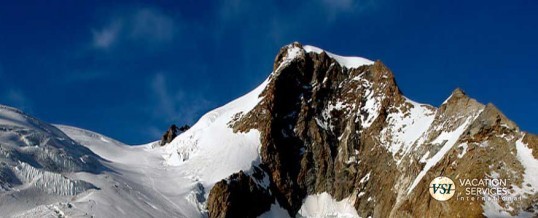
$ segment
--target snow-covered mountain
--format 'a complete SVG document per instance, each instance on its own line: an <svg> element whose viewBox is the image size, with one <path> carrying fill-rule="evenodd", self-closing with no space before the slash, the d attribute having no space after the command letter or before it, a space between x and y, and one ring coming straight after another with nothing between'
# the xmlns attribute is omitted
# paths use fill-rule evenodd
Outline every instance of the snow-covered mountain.
<svg viewBox="0 0 538 218"><path fill-rule="evenodd" d="M43 217L50 216L89 217L288 217L372 217L517 216L538 216L538 137L522 131L491 104L484 105L470 98L457 88L439 108L413 101L401 93L390 70L380 62L357 57L342 57L315 47L293 43L282 48L275 59L273 70L267 79L253 91L204 115L194 126L163 147L157 142L140 145L127 145L97 133L73 127L48 124L12 108L0 106L0 209L2 217ZM458 186L458 179L508 178L506 198L514 196L516 200L491 199L435 201L428 193L430 181L440 175L452 178ZM458 187L456 193L465 195L465 189Z"/></svg>
<svg viewBox="0 0 538 218"><path fill-rule="evenodd" d="M0 106L0 217L163 217L204 217L204 212L200 204L204 196L203 189L178 168L166 166L162 157L165 153L163 148L152 148L153 144L130 146L94 132L73 127L48 124L10 107Z"/></svg>

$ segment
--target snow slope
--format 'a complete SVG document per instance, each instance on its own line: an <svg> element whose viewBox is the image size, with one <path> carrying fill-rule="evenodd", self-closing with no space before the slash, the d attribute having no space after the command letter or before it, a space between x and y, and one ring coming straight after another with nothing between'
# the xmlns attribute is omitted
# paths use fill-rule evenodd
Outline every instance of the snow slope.
<svg viewBox="0 0 538 218"><path fill-rule="evenodd" d="M198 209L197 202L190 197L197 188L197 184L186 178L187 176L179 169L165 165L162 158L163 149L152 149L152 143L143 145L130 146L93 132L68 126L57 126L75 140L86 146L104 159L103 164L112 170L97 176L86 174L77 174L78 178L91 182L102 190L93 191L77 197L73 207L99 217L105 217L111 214L121 217L201 217L201 213Z"/></svg>
<svg viewBox="0 0 538 218"><path fill-rule="evenodd" d="M264 83L252 92L204 115L196 125L165 147L158 147L157 143L131 146L91 131L62 125L53 126L40 121L12 108L0 106L0 139L4 156L0 156L2 162L13 163L9 168L2 167L1 175L0 210L3 216L26 217L60 216L95 217L107 217L113 214L118 217L206 217L205 204L209 189L217 182L240 170L247 171L259 163L259 132L253 130L247 133L234 133L228 125L237 116L250 110L259 102L258 96L267 83ZM50 152L50 158L40 158L33 153L49 147L58 149ZM21 198L28 204L20 204ZM66 161L73 159L73 163ZM51 169L47 171L49 164Z"/></svg>
<svg viewBox="0 0 538 218"><path fill-rule="evenodd" d="M101 170L95 156L91 151L72 140L61 131L53 126L30 116L19 110L6 106L0 105L0 139L2 151L0 155L0 160L13 166L21 162L27 163L33 167L53 172L89 171L94 172Z"/></svg>
<svg viewBox="0 0 538 218"><path fill-rule="evenodd" d="M102 189L87 194L76 202L71 202L73 207L93 215L102 216L109 214L116 214L121 217L138 217L143 216L166 217L206 217L205 204L211 187L217 182L240 170L249 171L253 165L257 165L260 159L259 154L260 145L259 132L253 129L247 133L234 133L229 124L241 114L245 114L258 104L260 94L268 82L264 82L252 92L206 114L191 128L174 139L171 143L161 147L156 142L137 146L130 146L93 132L68 126L57 126L72 138L90 149L104 159L103 164L112 170L97 177L86 174L81 174L77 177L95 184Z"/></svg>
<svg viewBox="0 0 538 218"><path fill-rule="evenodd" d="M53 126L30 116L16 109L5 106L0 107L0 217L109 217L113 215L117 217L204 217L200 204L204 198L204 188L198 183L193 181L179 168L166 165L162 157L165 153L163 148L152 149L151 144L135 146L130 146L96 133L78 128L58 125Z"/></svg>
<svg viewBox="0 0 538 218"><path fill-rule="evenodd" d="M0 105L0 210L3 216L8 216L14 213L32 208L39 204L46 204L97 188L92 184L72 176L75 172L84 172L90 174L97 174L107 169L99 163L100 158L88 149L72 140L57 128L13 108Z"/></svg>
<svg viewBox="0 0 538 218"><path fill-rule="evenodd" d="M105 169L97 173L76 170L68 173L55 173L36 168L31 168L30 164L22 163L20 169L25 176L22 184L15 185L12 190L0 193L0 209L2 216L25 217L44 217L48 216L61 217L109 217L113 215L117 217L200 217L204 216L198 207L199 192L199 185L186 178L180 170L165 166L162 157L163 149L152 149L149 145L129 146L93 132L72 127L57 126L66 133L65 138L71 138L88 148L96 155L100 156L99 160ZM79 183L92 187L81 189ZM61 190L52 192L41 191L42 189ZM41 180L48 181L44 184L37 183ZM66 189L61 187L67 187L72 189Z"/></svg>
<svg viewBox="0 0 538 218"><path fill-rule="evenodd" d="M523 183L525 184L523 187L523 192L533 194L538 193L538 177L535 175L538 175L538 159L534 158L532 151L522 140L524 136L516 142L517 156L518 159L523 166L525 170L524 171Z"/></svg>
<svg viewBox="0 0 538 218"><path fill-rule="evenodd" d="M234 133L230 126L234 119L249 112L261 100L259 96L267 84L267 80L253 91L221 107L207 113L190 129L177 137L169 144L165 146L166 153L163 157L168 165L177 167L190 174L193 180L201 182L207 190L217 182L240 170L247 171L260 162L259 152L260 146L260 133L256 130L251 130L246 133Z"/></svg>
<svg viewBox="0 0 538 218"><path fill-rule="evenodd" d="M240 170L248 171L254 165L259 164L259 149L260 145L259 132L252 130L247 133L234 133L229 126L230 122L240 114L249 112L259 101L258 97L266 84L265 82L252 92L206 114L190 129L162 148L156 142L143 145L130 146L93 132L73 127L57 125L59 128L76 141L87 147L104 159L102 164L111 170L98 176L82 173L78 173L76 177L94 184L101 189L79 195L76 200L46 207L39 207L29 213L42 215L44 210L53 211L58 207L63 213L70 214L85 213L101 217L113 214L120 217L206 217L205 205L209 190L217 182ZM71 208L61 206L71 204Z"/></svg>

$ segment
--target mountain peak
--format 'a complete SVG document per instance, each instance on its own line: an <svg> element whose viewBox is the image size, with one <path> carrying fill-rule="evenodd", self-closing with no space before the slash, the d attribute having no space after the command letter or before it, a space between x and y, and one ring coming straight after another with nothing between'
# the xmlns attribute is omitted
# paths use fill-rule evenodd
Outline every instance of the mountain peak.
<svg viewBox="0 0 538 218"><path fill-rule="evenodd" d="M309 45L304 45L303 47L306 52L309 53L313 52L318 54L325 53L330 57L335 60L343 67L345 67L349 69L353 68L357 68L361 66L374 64L374 62L368 59L362 57L350 56L343 56L337 55L317 47Z"/></svg>
<svg viewBox="0 0 538 218"><path fill-rule="evenodd" d="M302 48L303 46L300 42L296 41L294 41L294 42L288 45L289 46L297 47Z"/></svg>
<svg viewBox="0 0 538 218"><path fill-rule="evenodd" d="M294 43L289 44L281 48L276 56L274 61L273 72L276 72L282 66L291 62L296 59L304 58L305 51L302 45L298 42L294 42Z"/></svg>
<svg viewBox="0 0 538 218"><path fill-rule="evenodd" d="M443 105L447 104L448 103L454 103L458 102L462 100L467 100L471 99L467 95L461 88L457 87L457 88L453 90L451 94L442 104Z"/></svg>
<svg viewBox="0 0 538 218"><path fill-rule="evenodd" d="M278 54L277 54L274 62L273 71L277 70L279 66L286 62L290 62L295 59L299 59L304 58L304 54L313 53L321 55L325 54L336 61L340 66L345 67L349 69L356 68L366 65L373 65L375 62L365 58L361 57L347 56L343 56L337 55L320 48L314 46L308 45L303 45L299 42L294 42L284 46L280 49Z"/></svg>
<svg viewBox="0 0 538 218"><path fill-rule="evenodd" d="M454 91L453 89L452 96L457 97L461 97L466 96L466 94L461 88L457 87Z"/></svg>

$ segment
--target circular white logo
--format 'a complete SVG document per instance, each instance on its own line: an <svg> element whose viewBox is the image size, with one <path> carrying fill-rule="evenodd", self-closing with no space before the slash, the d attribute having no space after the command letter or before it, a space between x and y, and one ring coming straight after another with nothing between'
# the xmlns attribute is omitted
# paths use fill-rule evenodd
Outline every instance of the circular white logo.
<svg viewBox="0 0 538 218"><path fill-rule="evenodd" d="M430 182L429 189L430 195L435 199L439 201L445 201L450 199L455 193L455 184L451 179L447 177L441 176L442 177L437 177Z"/></svg>

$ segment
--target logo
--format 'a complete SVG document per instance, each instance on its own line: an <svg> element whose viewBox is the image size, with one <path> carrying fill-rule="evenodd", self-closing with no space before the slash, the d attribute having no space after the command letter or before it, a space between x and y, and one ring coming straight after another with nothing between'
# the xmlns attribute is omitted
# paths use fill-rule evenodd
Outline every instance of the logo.
<svg viewBox="0 0 538 218"><path fill-rule="evenodd" d="M431 181L429 188L430 195L435 199L439 201L445 201L450 199L455 193L455 188L456 188L454 183L451 179L447 177L441 176L442 177L437 177Z"/></svg>

